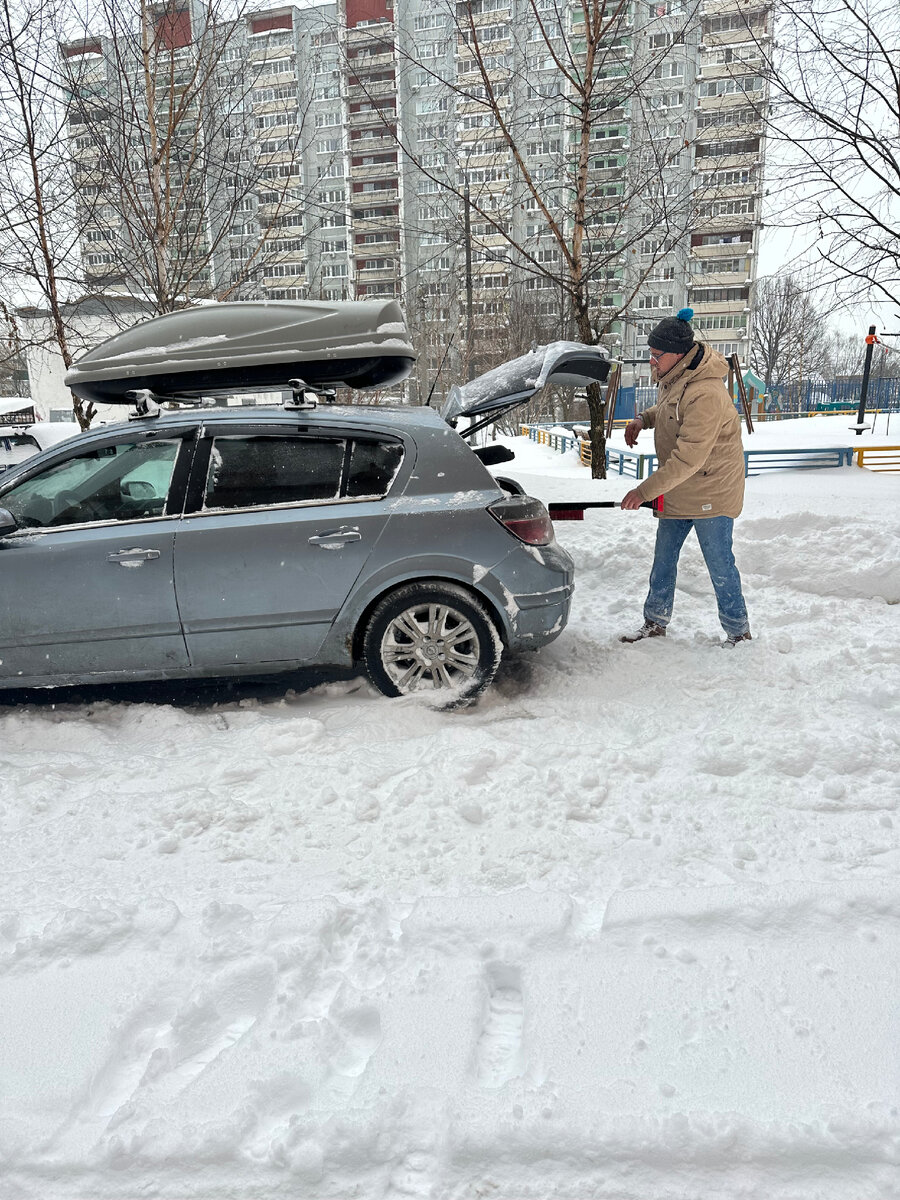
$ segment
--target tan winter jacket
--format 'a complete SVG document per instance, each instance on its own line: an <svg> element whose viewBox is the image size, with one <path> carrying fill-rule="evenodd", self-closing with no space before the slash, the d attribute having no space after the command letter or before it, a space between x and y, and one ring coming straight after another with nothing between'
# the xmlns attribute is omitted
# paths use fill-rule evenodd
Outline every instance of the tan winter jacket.
<svg viewBox="0 0 900 1200"><path fill-rule="evenodd" d="M700 343L658 380L658 403L640 414L644 427L653 429L659 468L636 488L646 502L664 496L663 518L737 517L742 511L745 473L740 417L723 381L729 369L723 355Z"/></svg>

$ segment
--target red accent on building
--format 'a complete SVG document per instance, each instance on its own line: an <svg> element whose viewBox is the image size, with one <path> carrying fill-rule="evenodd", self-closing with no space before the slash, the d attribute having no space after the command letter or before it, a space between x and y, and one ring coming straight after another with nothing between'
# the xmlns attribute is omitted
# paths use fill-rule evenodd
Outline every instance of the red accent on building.
<svg viewBox="0 0 900 1200"><path fill-rule="evenodd" d="M154 23L156 35L168 52L190 45L192 38L190 15L188 9L182 10L171 10L155 15Z"/></svg>
<svg viewBox="0 0 900 1200"><path fill-rule="evenodd" d="M87 54L99 54L102 52L101 43L98 41L91 41L76 45L65 46L62 51L65 58L69 58Z"/></svg>
<svg viewBox="0 0 900 1200"><path fill-rule="evenodd" d="M381 20L389 22L393 21L393 6L390 0L346 0L346 25L351 28L364 21Z"/></svg>
<svg viewBox="0 0 900 1200"><path fill-rule="evenodd" d="M277 29L293 29L292 16L291 12L278 15L252 18L250 24L250 30L252 34L258 34Z"/></svg>

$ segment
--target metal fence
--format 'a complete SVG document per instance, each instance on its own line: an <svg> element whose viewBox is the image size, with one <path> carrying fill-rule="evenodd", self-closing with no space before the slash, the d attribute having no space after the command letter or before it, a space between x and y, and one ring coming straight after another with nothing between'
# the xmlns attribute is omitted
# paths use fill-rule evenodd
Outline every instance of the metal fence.
<svg viewBox="0 0 900 1200"><path fill-rule="evenodd" d="M858 448L846 446L842 447L795 447L784 449L744 449L745 476L754 476L765 471L837 468L852 465L855 456L857 466L876 471L900 473L900 446ZM560 453L575 450L583 466L591 466L592 456L590 443L585 439L536 425L521 425L521 433L532 440ZM606 454L607 473L644 479L656 470L657 458L655 454L607 447Z"/></svg>
<svg viewBox="0 0 900 1200"><path fill-rule="evenodd" d="M810 380L773 390L753 413L754 419L789 417L818 413L854 412L858 409L862 379L820 381ZM614 420L627 420L656 402L656 388L627 386L619 388L614 416ZM867 411L876 409L882 412L900 412L900 379L870 379L867 401Z"/></svg>

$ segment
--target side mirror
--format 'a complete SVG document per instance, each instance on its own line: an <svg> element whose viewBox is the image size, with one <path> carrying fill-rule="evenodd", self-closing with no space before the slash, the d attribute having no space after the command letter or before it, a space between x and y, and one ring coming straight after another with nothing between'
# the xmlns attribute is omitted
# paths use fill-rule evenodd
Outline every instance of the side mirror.
<svg viewBox="0 0 900 1200"><path fill-rule="evenodd" d="M0 538L14 532L18 529L18 524L16 520L10 512L4 508L0 508Z"/></svg>

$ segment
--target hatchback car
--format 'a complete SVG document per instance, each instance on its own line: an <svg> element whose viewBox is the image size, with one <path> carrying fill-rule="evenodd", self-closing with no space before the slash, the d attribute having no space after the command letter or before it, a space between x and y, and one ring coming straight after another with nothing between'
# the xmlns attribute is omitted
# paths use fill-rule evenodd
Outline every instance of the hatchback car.
<svg viewBox="0 0 900 1200"><path fill-rule="evenodd" d="M449 421L430 408L315 405L297 382L283 407L162 408L163 393L138 395L142 414L124 424L103 426L36 457L0 477L0 688L226 676L362 664L376 687L391 697L426 688L473 694L490 682L502 652L537 648L553 640L565 628L573 589L573 562L556 543L547 510L510 481L499 482ZM506 371L506 400L513 404L542 377L574 379L566 365L589 349L565 343L519 360L528 378ZM455 391L446 416L489 419L498 412L498 388L473 385ZM149 344L157 334L152 320L141 327ZM587 369L600 370L599 351ZM106 375L104 400L113 393Z"/></svg>

